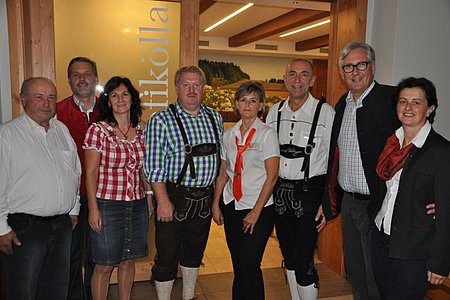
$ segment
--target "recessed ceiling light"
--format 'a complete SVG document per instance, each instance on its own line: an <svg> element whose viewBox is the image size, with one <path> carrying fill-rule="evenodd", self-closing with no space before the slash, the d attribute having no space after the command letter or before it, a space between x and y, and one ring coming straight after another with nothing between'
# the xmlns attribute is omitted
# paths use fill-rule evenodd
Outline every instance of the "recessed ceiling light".
<svg viewBox="0 0 450 300"><path fill-rule="evenodd" d="M293 34L317 27L328 23L330 22L330 19L327 19L327 20L317 23L304 27L301 28L281 35L278 37L282 38Z"/></svg>
<svg viewBox="0 0 450 300"><path fill-rule="evenodd" d="M254 5L254 3L248 3L248 4L232 13L226 17L222 19L216 23L204 30L204 32L207 32L218 26L223 23L235 16L247 9Z"/></svg>

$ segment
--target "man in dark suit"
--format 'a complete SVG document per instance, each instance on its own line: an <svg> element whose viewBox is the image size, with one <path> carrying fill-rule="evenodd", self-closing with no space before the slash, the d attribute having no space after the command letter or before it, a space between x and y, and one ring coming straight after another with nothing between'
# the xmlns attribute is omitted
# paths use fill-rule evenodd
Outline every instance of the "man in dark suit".
<svg viewBox="0 0 450 300"><path fill-rule="evenodd" d="M380 182L375 170L379 155L383 148L387 139L400 125L391 99L396 88L380 84L374 81L376 67L375 62L375 53L371 46L362 42L351 42L342 49L339 60L340 74L350 90L341 97L335 108L336 112L332 130L328 170L329 168L327 183L331 181L333 165L338 164L337 180L339 187L343 189L342 202L342 223L345 266L348 279L352 286L354 299L380 299L373 276L370 260L370 237L368 233L371 223L367 211L367 207L370 199L374 199L378 196ZM325 203L331 203L323 207L328 220L333 217L332 209L336 203L335 199L329 197L331 189L328 183ZM337 151L339 155L335 156Z"/></svg>

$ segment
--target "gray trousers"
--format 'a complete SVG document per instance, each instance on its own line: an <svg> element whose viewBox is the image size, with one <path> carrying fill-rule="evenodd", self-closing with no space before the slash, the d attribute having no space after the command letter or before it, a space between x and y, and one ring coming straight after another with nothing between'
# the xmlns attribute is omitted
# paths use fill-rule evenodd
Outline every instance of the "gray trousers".
<svg viewBox="0 0 450 300"><path fill-rule="evenodd" d="M371 265L370 244L370 223L367 211L367 206L370 201L363 201L355 199L348 193L344 193L342 203L341 214L342 212L342 225L344 248L344 256L347 278L351 284L354 300L378 300L379 298L377 287L375 282Z"/></svg>

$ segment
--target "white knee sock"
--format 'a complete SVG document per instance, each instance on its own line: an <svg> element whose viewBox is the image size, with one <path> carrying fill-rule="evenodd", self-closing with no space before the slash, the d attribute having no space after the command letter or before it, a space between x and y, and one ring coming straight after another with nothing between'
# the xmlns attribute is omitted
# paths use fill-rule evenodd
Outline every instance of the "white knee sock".
<svg viewBox="0 0 450 300"><path fill-rule="evenodd" d="M189 300L194 298L195 292L195 285L197 280L199 269L200 268L193 268L185 267L180 265L180 268L182 272L183 282L183 300Z"/></svg>
<svg viewBox="0 0 450 300"><path fill-rule="evenodd" d="M286 268L286 274L290 291L291 297L292 300L300 300L299 294L297 288L297 284L296 280L295 271L293 270L287 270Z"/></svg>
<svg viewBox="0 0 450 300"><path fill-rule="evenodd" d="M175 280L161 282L156 280L154 281L157 293L158 299L159 300L170 300L171 298L171 293L173 285Z"/></svg>
<svg viewBox="0 0 450 300"><path fill-rule="evenodd" d="M301 286L299 285L297 286L299 295L301 300L316 300L318 295L318 289L316 288L314 283L308 286Z"/></svg>

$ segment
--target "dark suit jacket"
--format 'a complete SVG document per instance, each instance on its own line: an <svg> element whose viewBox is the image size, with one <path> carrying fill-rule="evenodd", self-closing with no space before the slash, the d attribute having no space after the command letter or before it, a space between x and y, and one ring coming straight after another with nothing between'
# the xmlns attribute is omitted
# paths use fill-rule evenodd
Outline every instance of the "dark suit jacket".
<svg viewBox="0 0 450 300"><path fill-rule="evenodd" d="M450 269L450 142L437 133L432 128L422 148L413 148L406 162L401 175L397 197L395 201L393 216L391 225L390 244L390 257L402 259L428 259L427 269L442 276L448 276ZM386 188L383 182L377 204L373 209L377 213L381 207L386 193ZM426 205L434 201L436 206L436 220L427 214Z"/></svg>
<svg viewBox="0 0 450 300"><path fill-rule="evenodd" d="M400 125L395 110L393 95L395 91L395 87L385 85L381 85L376 82L370 93L364 98L362 107L358 108L356 116L357 120L357 131L361 157L364 170L372 199L376 199L380 185L380 180L377 175L375 170L379 155L383 148L387 139ZM332 130L330 148L326 186L326 190L324 194L323 208L325 215L328 220L336 216L340 207L341 197L333 193L330 187L329 183L333 181L331 169L337 165L339 160L335 156L336 147L346 105L346 98L348 93L345 93L339 100L335 108L336 112Z"/></svg>

